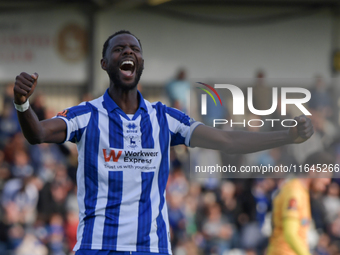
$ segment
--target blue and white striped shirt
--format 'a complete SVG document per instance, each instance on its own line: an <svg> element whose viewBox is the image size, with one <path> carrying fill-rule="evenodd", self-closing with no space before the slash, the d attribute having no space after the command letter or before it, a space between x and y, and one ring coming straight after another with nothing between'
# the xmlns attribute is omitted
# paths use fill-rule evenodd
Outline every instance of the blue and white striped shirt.
<svg viewBox="0 0 340 255"><path fill-rule="evenodd" d="M76 143L78 148L78 168L77 175L79 214L80 220L78 228L77 243L73 250L84 249L151 252L171 254L170 239L167 207L165 199L165 192L169 171L169 150L170 146L181 144L189 145L192 131L201 123L194 121L182 112L166 106L160 102L151 103L143 99L142 95L138 92L140 101L139 108L131 119L119 108L106 91L104 95L92 101L67 109L56 117L63 119L67 125L67 140Z"/></svg>

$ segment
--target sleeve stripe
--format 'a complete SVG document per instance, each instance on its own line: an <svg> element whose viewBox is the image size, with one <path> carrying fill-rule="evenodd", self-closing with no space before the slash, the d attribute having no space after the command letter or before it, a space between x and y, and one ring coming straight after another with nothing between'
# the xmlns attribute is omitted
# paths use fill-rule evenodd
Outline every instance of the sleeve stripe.
<svg viewBox="0 0 340 255"><path fill-rule="evenodd" d="M90 121L91 114L89 111L88 113L81 115L77 117L78 121L78 129L81 129L88 125L89 119Z"/></svg>
<svg viewBox="0 0 340 255"><path fill-rule="evenodd" d="M70 128L70 124L68 119L64 117L60 116L56 116L52 118L57 118L61 119L65 122L66 126L66 137L64 141L61 143L64 143L68 141L69 141L70 136L71 132L69 132Z"/></svg>
<svg viewBox="0 0 340 255"><path fill-rule="evenodd" d="M70 141L76 136L78 140L77 139L78 143L81 138L83 132L81 132L87 125L90 119L91 113L92 112L89 112L79 116L75 116L72 118L68 118L70 119L60 116L56 116L56 117L64 120L67 126L67 134L66 138L64 142L69 141ZM78 131L82 133L77 134Z"/></svg>
<svg viewBox="0 0 340 255"><path fill-rule="evenodd" d="M79 106L72 107L72 112L71 110L66 118L69 120L91 112L90 108L84 105L77 105Z"/></svg>
<svg viewBox="0 0 340 255"><path fill-rule="evenodd" d="M185 138L185 144L186 146L190 146L190 141L192 133L196 127L202 124L204 124L198 121L195 121L188 125L182 124L183 125L178 125L180 121L176 119L168 114L166 114L168 120L168 124L170 132L173 134L179 133L181 136ZM171 145L175 145L178 143L175 143ZM190 127L187 126L189 126L190 124Z"/></svg>
<svg viewBox="0 0 340 255"><path fill-rule="evenodd" d="M191 137L196 127L200 126L198 125L202 125L204 124L198 121L195 121L191 123L190 130L190 135L186 136L185 142L186 146L190 146L190 143Z"/></svg>
<svg viewBox="0 0 340 255"><path fill-rule="evenodd" d="M178 130L178 126L180 121L175 118L172 116L170 116L167 112L166 115L168 122L169 130L174 133L177 133L178 132L177 128ZM182 136L184 136L183 134Z"/></svg>
<svg viewBox="0 0 340 255"><path fill-rule="evenodd" d="M166 113L181 123L185 124L186 126L190 126L190 124L189 120L190 120L188 116L178 110L173 108L167 107L166 109Z"/></svg>

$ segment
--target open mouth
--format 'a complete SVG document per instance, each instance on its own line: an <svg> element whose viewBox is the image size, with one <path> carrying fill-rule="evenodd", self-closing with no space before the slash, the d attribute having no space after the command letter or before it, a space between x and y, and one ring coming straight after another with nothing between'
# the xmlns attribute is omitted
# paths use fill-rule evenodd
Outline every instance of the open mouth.
<svg viewBox="0 0 340 255"><path fill-rule="evenodd" d="M125 60L127 61L123 61L120 66L120 71L126 76L132 76L134 72L135 68L135 66L134 62L130 60Z"/></svg>

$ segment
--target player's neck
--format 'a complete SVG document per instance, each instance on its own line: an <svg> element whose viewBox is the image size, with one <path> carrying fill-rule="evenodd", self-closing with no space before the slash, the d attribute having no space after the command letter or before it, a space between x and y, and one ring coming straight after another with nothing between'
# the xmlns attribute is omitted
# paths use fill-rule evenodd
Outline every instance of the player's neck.
<svg viewBox="0 0 340 255"><path fill-rule="evenodd" d="M118 89L114 86L110 86L109 90L109 94L110 96L115 102L123 111L124 113L129 114L134 114L137 110L139 105L138 98L137 88L135 88L131 90L124 90Z"/></svg>

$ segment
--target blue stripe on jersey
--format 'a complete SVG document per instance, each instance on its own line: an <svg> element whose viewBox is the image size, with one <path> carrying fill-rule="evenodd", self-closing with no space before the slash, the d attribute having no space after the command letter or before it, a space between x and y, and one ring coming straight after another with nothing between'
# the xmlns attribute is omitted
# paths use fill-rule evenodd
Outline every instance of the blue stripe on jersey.
<svg viewBox="0 0 340 255"><path fill-rule="evenodd" d="M69 141L74 143L79 142L86 128L87 127L83 127L83 128L76 130L72 132L71 133L69 139Z"/></svg>
<svg viewBox="0 0 340 255"><path fill-rule="evenodd" d="M123 149L124 147L124 143L123 128L122 121L119 114L118 115L117 111L111 111L113 112L109 112L109 139L110 147L112 148Z"/></svg>
<svg viewBox="0 0 340 255"><path fill-rule="evenodd" d="M152 106L157 109L157 116L158 122L160 129L159 137L160 149L162 157L159 169L158 179L159 193L160 196L159 213L156 219L157 224L158 246L159 252L168 252L168 242L166 230L166 225L162 215L162 211L165 201L164 195L169 173L169 161L168 157L169 143L169 130L167 120L165 114L164 107L159 101L157 104Z"/></svg>
<svg viewBox="0 0 340 255"><path fill-rule="evenodd" d="M173 146L181 144L185 144L185 138L179 133L174 133L170 131L171 135L171 144L169 145Z"/></svg>
<svg viewBox="0 0 340 255"><path fill-rule="evenodd" d="M75 255L163 255L168 255L168 253L160 253L142 252L138 252L122 251L104 250L87 250L83 249L85 250L80 250L76 251Z"/></svg>
<svg viewBox="0 0 340 255"><path fill-rule="evenodd" d="M124 149L124 141L123 130L122 121L120 117L120 116L115 109L120 109L118 108L111 109L107 104L110 103L105 101L102 103L103 107L107 110L109 118L109 140L110 148ZM104 99L106 95L107 94L105 94Z"/></svg>
<svg viewBox="0 0 340 255"><path fill-rule="evenodd" d="M122 199L123 187L123 171L109 171L109 175L108 194L107 203L105 213L105 219L103 235L103 240L102 249L116 250L117 246L119 219L120 207Z"/></svg>
<svg viewBox="0 0 340 255"><path fill-rule="evenodd" d="M66 119L70 120L74 118L84 114L89 113L91 108L89 107L88 106L89 103L86 103L86 105L81 105L75 106L69 109L64 110L67 111L66 115Z"/></svg>
<svg viewBox="0 0 340 255"><path fill-rule="evenodd" d="M90 120L87 127L86 137L86 141L84 160L85 190L85 196L84 200L85 208L84 227L82 241L80 249L91 249L93 229L94 225L95 217L95 210L97 201L98 187L98 158L99 140L100 132L98 126L98 110L95 108L93 108Z"/></svg>
<svg viewBox="0 0 340 255"><path fill-rule="evenodd" d="M150 233L152 217L151 206L150 192L151 192L152 183L154 176L154 172L141 172L142 182L142 189L139 204L138 220L137 251L150 252Z"/></svg>
<svg viewBox="0 0 340 255"><path fill-rule="evenodd" d="M153 130L149 114L145 111L142 111L140 125L141 130L142 148L154 148L154 142L153 135Z"/></svg>
<svg viewBox="0 0 340 255"><path fill-rule="evenodd" d="M166 107L166 112L172 117L176 119L182 123L188 126L190 126L190 120L189 116L188 116L182 112L176 109L170 107Z"/></svg>

